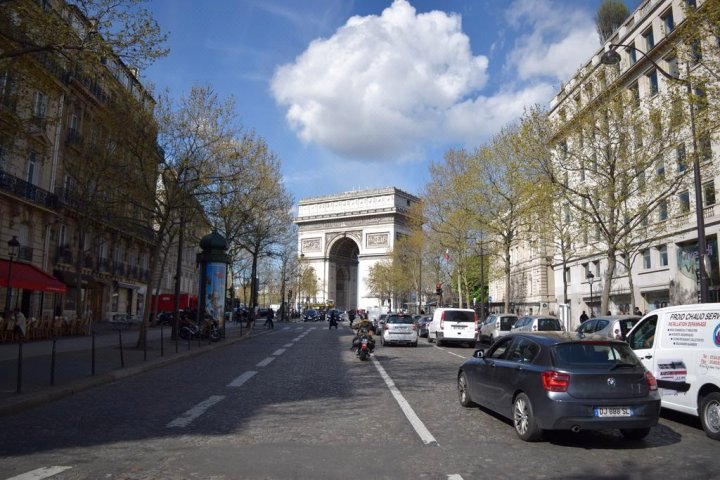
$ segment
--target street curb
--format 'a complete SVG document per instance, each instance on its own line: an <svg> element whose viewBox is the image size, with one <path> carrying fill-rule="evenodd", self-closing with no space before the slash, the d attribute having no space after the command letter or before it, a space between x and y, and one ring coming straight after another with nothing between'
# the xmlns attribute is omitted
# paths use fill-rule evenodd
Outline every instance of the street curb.
<svg viewBox="0 0 720 480"><path fill-rule="evenodd" d="M239 337L229 339L192 350L181 351L171 356L158 358L133 366L90 377L83 378L58 387L48 387L49 390L27 394L20 394L16 397L0 401L0 417L14 414L69 396L122 379L137 375L179 361L237 343L254 335L261 335L267 332L260 331L246 333Z"/></svg>

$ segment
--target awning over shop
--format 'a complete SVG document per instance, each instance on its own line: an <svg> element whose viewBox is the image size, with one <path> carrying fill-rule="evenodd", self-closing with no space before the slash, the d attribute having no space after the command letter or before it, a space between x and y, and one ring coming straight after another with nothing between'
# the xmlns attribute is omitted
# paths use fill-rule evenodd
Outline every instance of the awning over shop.
<svg viewBox="0 0 720 480"><path fill-rule="evenodd" d="M17 262L13 262L10 283L11 288L58 293L66 293L66 286L56 278L31 264ZM0 260L0 287L7 287L8 280L9 260Z"/></svg>

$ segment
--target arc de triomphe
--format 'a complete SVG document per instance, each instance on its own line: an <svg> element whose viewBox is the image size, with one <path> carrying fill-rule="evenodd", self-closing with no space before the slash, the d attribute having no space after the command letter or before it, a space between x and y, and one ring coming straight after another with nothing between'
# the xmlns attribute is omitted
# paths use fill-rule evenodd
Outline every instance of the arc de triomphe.
<svg viewBox="0 0 720 480"><path fill-rule="evenodd" d="M331 195L300 199L298 209L298 216L295 221L299 228L298 241L301 268L313 267L318 277L318 291L316 296L309 300L321 303L332 299L339 309L361 308L366 309L380 305L380 299L371 296L366 281L371 267L378 262L389 258L396 239L410 233L407 221L410 206L420 201L417 197L393 187L378 189L354 191ZM305 298L304 292L298 292Z"/></svg>

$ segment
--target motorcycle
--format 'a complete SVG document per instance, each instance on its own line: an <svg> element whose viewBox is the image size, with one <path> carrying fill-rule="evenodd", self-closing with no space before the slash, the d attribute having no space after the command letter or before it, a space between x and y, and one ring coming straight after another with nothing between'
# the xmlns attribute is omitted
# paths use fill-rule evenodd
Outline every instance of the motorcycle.
<svg viewBox="0 0 720 480"><path fill-rule="evenodd" d="M338 325L338 323L336 317L332 316L329 321L329 329L331 329L334 327L337 331Z"/></svg>
<svg viewBox="0 0 720 480"><path fill-rule="evenodd" d="M222 335L219 326L219 322L215 319L211 317L206 317L202 326L198 325L198 324L188 320L182 326L179 331L179 335L181 339L186 340L201 338L209 338L211 341L216 342L220 340Z"/></svg>
<svg viewBox="0 0 720 480"><path fill-rule="evenodd" d="M373 352L374 348L374 342L371 337L367 331L363 329L358 334L353 341L353 347L356 353L360 358L360 360L364 361L368 359Z"/></svg>
<svg viewBox="0 0 720 480"><path fill-rule="evenodd" d="M361 361L365 361L369 358L370 354L369 340L367 337L363 337L360 342L360 345L358 353L359 357Z"/></svg>

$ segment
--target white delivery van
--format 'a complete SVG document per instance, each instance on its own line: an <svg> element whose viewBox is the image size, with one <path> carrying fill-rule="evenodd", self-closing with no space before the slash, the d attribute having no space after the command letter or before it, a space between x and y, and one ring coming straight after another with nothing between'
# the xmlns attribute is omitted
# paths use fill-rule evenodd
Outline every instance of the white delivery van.
<svg viewBox="0 0 720 480"><path fill-rule="evenodd" d="M662 407L700 417L703 428L709 437L720 441L720 303L675 306L654 310L639 320L627 335L627 342L649 371L654 374L662 395Z"/></svg>
<svg viewBox="0 0 720 480"><path fill-rule="evenodd" d="M432 320L428 325L428 342L435 341L438 346L448 342L458 342L471 343L474 347L478 332L478 319L475 311L471 309L447 308L438 308L434 311Z"/></svg>

